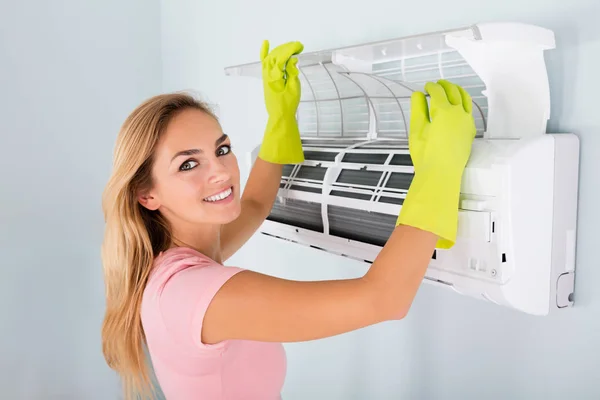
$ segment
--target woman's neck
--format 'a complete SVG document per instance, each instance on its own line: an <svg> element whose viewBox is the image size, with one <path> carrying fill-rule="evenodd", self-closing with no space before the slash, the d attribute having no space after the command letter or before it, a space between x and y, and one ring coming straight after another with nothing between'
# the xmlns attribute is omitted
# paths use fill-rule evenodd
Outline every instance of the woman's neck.
<svg viewBox="0 0 600 400"><path fill-rule="evenodd" d="M219 225L200 226L188 227L184 229L175 229L173 230L171 247L189 247L201 253L219 263L221 263L221 251L220 238L221 226Z"/></svg>

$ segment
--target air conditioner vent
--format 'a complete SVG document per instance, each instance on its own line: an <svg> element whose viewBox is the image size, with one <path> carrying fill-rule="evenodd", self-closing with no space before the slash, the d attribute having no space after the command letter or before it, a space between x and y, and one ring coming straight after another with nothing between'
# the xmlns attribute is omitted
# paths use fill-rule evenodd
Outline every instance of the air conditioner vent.
<svg viewBox="0 0 600 400"><path fill-rule="evenodd" d="M295 176L296 179L300 179L318 181L323 181L325 174L327 169L323 167L304 165L299 167L298 171Z"/></svg>
<svg viewBox="0 0 600 400"><path fill-rule="evenodd" d="M284 189L288 189L314 193L322 193L323 181L327 169L319 166L303 165L299 166L285 165L283 170L280 188Z"/></svg>
<svg viewBox="0 0 600 400"><path fill-rule="evenodd" d="M300 227L306 229L323 233L323 226L321 214L321 204L295 199L285 199L285 207L278 198L275 202L271 213L267 219L273 221L296 227Z"/></svg>
<svg viewBox="0 0 600 400"><path fill-rule="evenodd" d="M338 153L332 152L306 150L308 151L304 151L304 154L305 160L313 161L317 161L334 162L335 158Z"/></svg>
<svg viewBox="0 0 600 400"><path fill-rule="evenodd" d="M378 201L382 203L386 203L393 204L402 205L404 201L404 198L400 198L399 196L398 198L392 197L382 196L378 198Z"/></svg>
<svg viewBox="0 0 600 400"><path fill-rule="evenodd" d="M409 191L408 190L415 174L409 173L391 173L385 185L386 188L400 189L405 191Z"/></svg>
<svg viewBox="0 0 600 400"><path fill-rule="evenodd" d="M412 160L409 153L405 154L395 154L392 158L390 162L390 165L409 166L413 166Z"/></svg>
<svg viewBox="0 0 600 400"><path fill-rule="evenodd" d="M353 170L348 169L341 171L336 182L343 184L363 186L376 187L383 173L379 171Z"/></svg>
<svg viewBox="0 0 600 400"><path fill-rule="evenodd" d="M301 191L321 194L322 192L322 188L318 187L308 186L292 185L294 184L288 186L286 183L281 183L280 186L281 189L285 189Z"/></svg>
<svg viewBox="0 0 600 400"><path fill-rule="evenodd" d="M371 194L362 193L345 191L337 190L331 190L330 195L334 196L343 197L361 200L369 200L371 199L373 195Z"/></svg>
<svg viewBox="0 0 600 400"><path fill-rule="evenodd" d="M343 139L331 140L320 138L302 137L302 144L305 151L310 151L316 148L337 148L335 149L343 148L347 148L353 146L362 142L362 139L357 139L351 140Z"/></svg>
<svg viewBox="0 0 600 400"><path fill-rule="evenodd" d="M328 205L329 229L331 235L343 238L367 243L379 246L384 246L395 227L396 219L393 215L389 215L337 206Z"/></svg>
<svg viewBox="0 0 600 400"><path fill-rule="evenodd" d="M384 164L388 157L388 154L358 153L346 153L343 158L341 162L347 163L370 164Z"/></svg>
<svg viewBox="0 0 600 400"><path fill-rule="evenodd" d="M408 143L406 139L396 140L380 139L378 140L360 144L357 148L360 149L379 150L383 150L387 151L396 149L401 150L406 150L408 155Z"/></svg>
<svg viewBox="0 0 600 400"><path fill-rule="evenodd" d="M283 166L282 176L284 177L288 177L291 175L294 168L294 165L287 164Z"/></svg>

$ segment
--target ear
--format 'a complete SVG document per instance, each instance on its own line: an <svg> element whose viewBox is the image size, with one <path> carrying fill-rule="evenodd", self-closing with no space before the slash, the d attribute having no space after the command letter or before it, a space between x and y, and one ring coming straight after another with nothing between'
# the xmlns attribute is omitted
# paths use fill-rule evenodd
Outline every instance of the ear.
<svg viewBox="0 0 600 400"><path fill-rule="evenodd" d="M157 197L155 196L150 192L141 192L139 193L138 194L138 202L144 207L152 211L153 211L157 210L160 206L160 202L159 202Z"/></svg>

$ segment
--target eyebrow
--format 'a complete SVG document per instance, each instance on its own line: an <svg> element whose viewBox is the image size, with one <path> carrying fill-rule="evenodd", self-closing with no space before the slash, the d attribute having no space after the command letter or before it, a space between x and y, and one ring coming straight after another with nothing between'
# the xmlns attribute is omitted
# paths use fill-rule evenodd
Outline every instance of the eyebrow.
<svg viewBox="0 0 600 400"><path fill-rule="evenodd" d="M178 152L172 157L171 161L180 156L188 156L202 153L204 152L200 149L186 149L188 150L183 150ZM215 146L217 146L224 142L228 137L227 133L222 135L222 136L218 138L215 142Z"/></svg>
<svg viewBox="0 0 600 400"><path fill-rule="evenodd" d="M228 136L227 134L223 134L222 136L215 141L215 146L217 146L223 142L228 138Z"/></svg>

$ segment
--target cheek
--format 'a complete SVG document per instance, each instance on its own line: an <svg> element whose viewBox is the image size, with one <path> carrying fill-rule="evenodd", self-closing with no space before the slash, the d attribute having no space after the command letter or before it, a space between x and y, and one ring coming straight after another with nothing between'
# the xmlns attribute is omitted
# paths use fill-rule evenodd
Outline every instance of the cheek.
<svg viewBox="0 0 600 400"><path fill-rule="evenodd" d="M237 159L235 155L231 154L231 156L227 158L226 163L227 168L230 172L231 176L235 181L236 184L238 180L240 175L239 166Z"/></svg>
<svg viewBox="0 0 600 400"><path fill-rule="evenodd" d="M196 202L198 198L201 194L205 184L205 178L200 168L198 168L191 171L176 174L170 177L171 182L168 186L168 193L166 194L169 198L171 204L185 204L191 202Z"/></svg>
<svg viewBox="0 0 600 400"><path fill-rule="evenodd" d="M200 168L198 168L186 175L181 182L184 193L189 196L195 200L199 195L203 193L206 186L206 177L204 171Z"/></svg>

